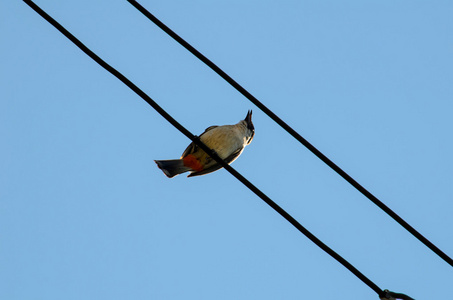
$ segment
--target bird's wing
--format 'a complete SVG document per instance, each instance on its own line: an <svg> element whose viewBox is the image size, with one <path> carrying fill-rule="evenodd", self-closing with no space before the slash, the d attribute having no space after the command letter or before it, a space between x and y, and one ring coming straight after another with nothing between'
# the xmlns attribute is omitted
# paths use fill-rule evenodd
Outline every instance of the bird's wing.
<svg viewBox="0 0 453 300"><path fill-rule="evenodd" d="M187 148L186 148L181 157L182 158L197 151L198 150L198 146L193 142L192 143L191 142ZM204 134L210 130L214 129L214 128L218 127L216 124L215 126L211 126L205 129L205 130L199 137L199 138Z"/></svg>
<svg viewBox="0 0 453 300"><path fill-rule="evenodd" d="M204 175L215 171L223 167L218 163L216 162L215 164L201 171L191 173L187 176L190 177ZM228 164L229 164L237 158L241 153L244 148L245 147L241 147L239 148L226 158L223 160Z"/></svg>

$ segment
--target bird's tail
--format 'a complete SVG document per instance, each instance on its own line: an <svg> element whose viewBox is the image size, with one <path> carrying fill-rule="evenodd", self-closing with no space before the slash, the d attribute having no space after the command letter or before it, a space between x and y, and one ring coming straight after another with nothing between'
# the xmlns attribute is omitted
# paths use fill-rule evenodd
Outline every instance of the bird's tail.
<svg viewBox="0 0 453 300"><path fill-rule="evenodd" d="M171 178L182 173L193 170L189 167L185 166L182 159L176 159L172 160L155 160L155 161L158 166L164 173L167 177Z"/></svg>

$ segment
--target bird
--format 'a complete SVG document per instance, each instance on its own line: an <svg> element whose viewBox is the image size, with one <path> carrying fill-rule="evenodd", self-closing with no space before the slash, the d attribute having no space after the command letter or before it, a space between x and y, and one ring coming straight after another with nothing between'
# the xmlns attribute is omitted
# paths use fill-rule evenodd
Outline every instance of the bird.
<svg viewBox="0 0 453 300"><path fill-rule="evenodd" d="M255 131L252 121L252 111L249 110L245 119L240 121L236 124L232 125L212 126L208 127L199 137L200 141L210 148L222 159L229 164L238 158L246 146L250 144L254 137ZM204 151L193 142L184 150L180 159L164 160L155 160L155 162L168 178L171 178L182 173L191 172L187 177L191 177L203 175L210 173L222 168L222 166L212 158Z"/></svg>

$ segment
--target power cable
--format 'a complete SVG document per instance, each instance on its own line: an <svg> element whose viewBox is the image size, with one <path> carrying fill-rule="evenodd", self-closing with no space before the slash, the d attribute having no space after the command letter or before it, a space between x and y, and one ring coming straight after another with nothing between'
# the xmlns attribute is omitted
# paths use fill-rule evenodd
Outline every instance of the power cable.
<svg viewBox="0 0 453 300"><path fill-rule="evenodd" d="M397 299L406 300L416 300L406 295L401 293L397 293L390 291L386 289L387 290L384 290L385 295L384 297L380 297L381 300L393 300Z"/></svg>
<svg viewBox="0 0 453 300"><path fill-rule="evenodd" d="M265 202L303 234L328 254L334 258L374 291L377 293L380 298L385 298L387 294L345 259L325 244L304 227L283 209L279 206L238 172L226 163L212 150L199 140L200 139L192 134L163 109L150 97L122 74L107 63L98 56L49 15L33 2L30 0L24 0L24 2L65 36L86 54L107 71L117 78L143 99L171 124L203 150L229 172Z"/></svg>
<svg viewBox="0 0 453 300"><path fill-rule="evenodd" d="M453 259L446 254L431 242L386 205L361 185L348 174L327 157L269 109L244 88L221 69L163 23L136 1L132 0L126 0L151 21L176 41L213 70L266 114L286 131L320 159L371 201L403 227L415 237L450 265L453 266Z"/></svg>

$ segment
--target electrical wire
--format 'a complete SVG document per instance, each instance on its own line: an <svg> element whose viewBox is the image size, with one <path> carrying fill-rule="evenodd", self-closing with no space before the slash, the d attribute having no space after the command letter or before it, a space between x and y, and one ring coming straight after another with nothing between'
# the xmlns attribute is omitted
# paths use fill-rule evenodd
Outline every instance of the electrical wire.
<svg viewBox="0 0 453 300"><path fill-rule="evenodd" d="M202 149L234 176L290 223L303 234L328 254L334 258L374 291L382 298L386 296L386 293L345 259L325 244L303 226L288 213L273 201L238 172L226 163L212 150L199 140L199 138L190 133L190 132L165 111L150 97L122 74L107 63L98 56L67 30L38 6L30 0L24 0L25 3L52 25L86 54L107 71L117 78L155 109L159 114Z"/></svg>
<svg viewBox="0 0 453 300"><path fill-rule="evenodd" d="M386 289L385 291L384 289L385 295L384 297L380 297L381 300L391 300L395 299L408 300L416 300L409 296L401 293L397 293L390 291Z"/></svg>
<svg viewBox="0 0 453 300"><path fill-rule="evenodd" d="M309 150L354 187L366 197L392 218L410 233L450 265L453 266L453 259L451 258L398 215L375 196L361 185L348 174L298 133L244 88L221 69L173 31L137 2L133 0L126 0L151 21L176 41L213 70L266 114L274 121Z"/></svg>

